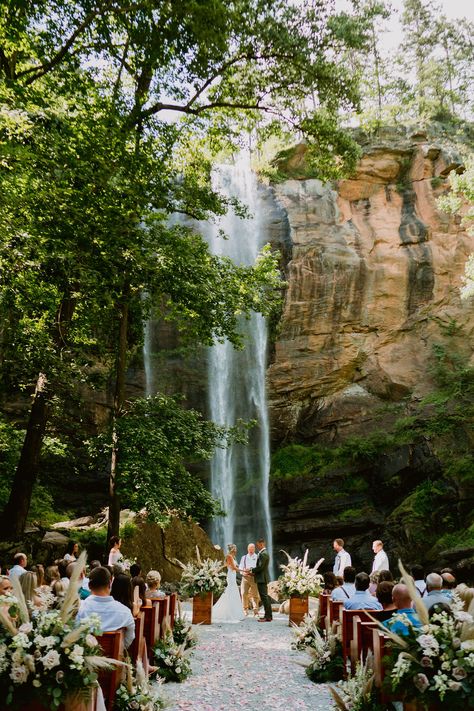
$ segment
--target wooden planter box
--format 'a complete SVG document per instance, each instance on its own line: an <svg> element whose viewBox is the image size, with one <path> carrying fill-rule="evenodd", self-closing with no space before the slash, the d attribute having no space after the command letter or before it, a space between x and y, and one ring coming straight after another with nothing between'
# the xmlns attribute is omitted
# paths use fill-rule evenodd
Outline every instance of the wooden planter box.
<svg viewBox="0 0 474 711"><path fill-rule="evenodd" d="M305 616L309 611L309 596L291 596L290 599L289 624L291 626L293 622L295 625L299 625L303 620Z"/></svg>
<svg viewBox="0 0 474 711"><path fill-rule="evenodd" d="M204 624L209 625L212 621L213 592L208 592L195 596L193 599L193 611L192 624Z"/></svg>

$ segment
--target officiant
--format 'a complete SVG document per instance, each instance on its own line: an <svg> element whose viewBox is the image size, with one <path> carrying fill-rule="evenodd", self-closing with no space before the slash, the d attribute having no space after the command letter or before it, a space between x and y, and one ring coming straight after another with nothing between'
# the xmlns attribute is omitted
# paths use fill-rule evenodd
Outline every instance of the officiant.
<svg viewBox="0 0 474 711"><path fill-rule="evenodd" d="M239 568L242 572L241 589L242 603L246 617L250 607L250 601L255 616L258 614L259 604L260 603L257 585L254 578L249 571L253 570L256 565L258 556L255 551L255 544L249 542L247 549L247 553L240 560Z"/></svg>

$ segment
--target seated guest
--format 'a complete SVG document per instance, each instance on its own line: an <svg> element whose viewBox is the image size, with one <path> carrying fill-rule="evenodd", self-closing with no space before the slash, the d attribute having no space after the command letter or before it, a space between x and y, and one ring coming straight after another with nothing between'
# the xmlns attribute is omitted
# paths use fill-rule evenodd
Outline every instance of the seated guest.
<svg viewBox="0 0 474 711"><path fill-rule="evenodd" d="M422 627L421 623L417 615L412 606L412 601L407 586L401 583L395 585L392 592L392 596L397 612L389 619L383 623L389 630L401 636L407 636L411 627Z"/></svg>
<svg viewBox="0 0 474 711"><path fill-rule="evenodd" d="M334 589L331 595L331 601L343 601L347 600L353 596L355 592L355 587L354 583L356 575L356 571L354 567L348 565L343 572L343 584Z"/></svg>
<svg viewBox="0 0 474 711"><path fill-rule="evenodd" d="M131 611L133 606L133 594L131 580L128 574L121 573L113 577L111 589L111 594L113 598L124 605Z"/></svg>
<svg viewBox="0 0 474 711"><path fill-rule="evenodd" d="M165 593L159 589L161 582L161 576L159 572L155 570L150 570L146 577L146 583L148 587L146 594L146 598L149 599L163 598L166 597Z"/></svg>
<svg viewBox="0 0 474 711"><path fill-rule="evenodd" d="M96 568L101 567L101 562L98 560L92 560L88 566L89 570L89 575L92 570ZM85 574L82 585L83 589L84 589L90 592L89 585L89 577Z"/></svg>
<svg viewBox="0 0 474 711"><path fill-rule="evenodd" d="M51 586L51 589L55 598L55 602L53 607L57 609L57 608L61 607L62 603L64 600L68 586L62 580L58 579L53 582Z"/></svg>
<svg viewBox="0 0 474 711"><path fill-rule="evenodd" d="M0 596L12 594L13 588L10 580L8 576L2 575L0 577Z"/></svg>
<svg viewBox="0 0 474 711"><path fill-rule="evenodd" d="M323 593L327 594L331 594L337 586L337 582L336 575L332 572L327 572L323 574L324 584L324 588Z"/></svg>
<svg viewBox="0 0 474 711"><path fill-rule="evenodd" d="M129 571L130 577L133 579L135 577L141 576L141 565L135 562L130 567Z"/></svg>
<svg viewBox="0 0 474 711"><path fill-rule="evenodd" d="M66 588L68 587L69 583L69 577L67 573L67 570L69 563L63 559L60 559L57 563L60 576L60 580Z"/></svg>
<svg viewBox="0 0 474 711"><path fill-rule="evenodd" d="M458 596L461 600L463 604L463 611L468 612L471 604L474 598L474 588L468 587L465 583L461 583L456 587L456 592Z"/></svg>
<svg viewBox="0 0 474 711"><path fill-rule="evenodd" d="M416 587L421 597L423 597L426 593L426 584L424 578L424 572L422 566L416 564L411 567L411 574L413 578Z"/></svg>
<svg viewBox="0 0 474 711"><path fill-rule="evenodd" d="M27 560L27 556L23 553L18 553L14 555L13 561L14 565L12 567L9 572L9 577L19 577L23 575L26 571Z"/></svg>
<svg viewBox="0 0 474 711"><path fill-rule="evenodd" d="M451 601L453 596L453 591L456 586L456 580L453 574L447 572L443 572L441 576L443 581L442 586L442 592L448 599L448 601Z"/></svg>
<svg viewBox="0 0 474 711"><path fill-rule="evenodd" d="M52 587L53 583L60 580L59 570L57 565L53 565L47 567L45 571L45 583L51 587Z"/></svg>
<svg viewBox="0 0 474 711"><path fill-rule="evenodd" d="M383 581L378 584L376 592L376 597L382 606L385 614L381 614L377 619L384 620L389 619L392 615L396 607L395 603L393 602L392 595L394 583L390 581Z"/></svg>
<svg viewBox="0 0 474 711"><path fill-rule="evenodd" d="M135 622L129 608L116 600L110 595L111 579L110 571L103 567L99 567L91 571L89 578L89 586L92 594L80 603L77 619L81 620L93 614L97 614L101 620L101 627L103 632L120 630L124 627L125 635L124 642L127 649L133 641L135 636Z"/></svg>
<svg viewBox="0 0 474 711"><path fill-rule="evenodd" d="M379 575L378 582L380 583L386 581L390 582L394 582L393 574L388 570L381 570L380 572L379 570Z"/></svg>
<svg viewBox="0 0 474 711"><path fill-rule="evenodd" d="M370 578L367 573L361 572L356 575L355 580L355 594L348 599L344 601L344 608L350 610L366 609L373 610L383 610L382 605L369 593Z"/></svg>
<svg viewBox="0 0 474 711"><path fill-rule="evenodd" d="M369 590L370 594L374 595L375 596L376 589L379 582L379 576L380 572L378 571L374 571L369 575L370 581Z"/></svg>
<svg viewBox="0 0 474 711"><path fill-rule="evenodd" d="M440 574L434 573L430 573L426 579L427 594L423 598L423 602L428 610L429 611L432 606L439 603L446 603L447 599L445 594L442 591L443 580Z"/></svg>
<svg viewBox="0 0 474 711"><path fill-rule="evenodd" d="M37 587L42 588L46 585L45 580L45 573L44 566L41 564L31 565L31 572L35 573L37 581Z"/></svg>
<svg viewBox="0 0 474 711"><path fill-rule="evenodd" d="M37 579L35 573L26 570L23 575L20 576L19 581L26 601L29 609L33 607L42 607L42 601L36 593L37 583Z"/></svg>
<svg viewBox="0 0 474 711"><path fill-rule="evenodd" d="M137 575L131 579L133 593L135 596L135 588L138 588L138 596L140 600L142 605L146 605L146 585L145 580L140 576L142 575Z"/></svg>
<svg viewBox="0 0 474 711"><path fill-rule="evenodd" d="M343 585L344 583L344 579L342 575L336 575L337 587L339 587Z"/></svg>
<svg viewBox="0 0 474 711"><path fill-rule="evenodd" d="M66 552L63 559L68 563L75 562L79 554L79 544L74 541L69 541Z"/></svg>
<svg viewBox="0 0 474 711"><path fill-rule="evenodd" d="M80 600L84 600L90 595L90 591L85 581L89 582L85 577L84 569L82 569L79 575L78 584L78 592ZM68 564L66 571L67 576L70 581L70 577L71 578L77 563L73 562Z"/></svg>

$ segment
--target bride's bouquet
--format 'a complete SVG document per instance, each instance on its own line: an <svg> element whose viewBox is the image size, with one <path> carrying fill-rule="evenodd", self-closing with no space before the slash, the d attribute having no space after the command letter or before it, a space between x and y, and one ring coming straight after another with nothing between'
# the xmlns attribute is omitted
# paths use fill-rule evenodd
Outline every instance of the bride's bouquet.
<svg viewBox="0 0 474 711"><path fill-rule="evenodd" d="M197 550L197 562L188 563L187 565L181 564L183 570L180 585L180 592L183 597L194 597L200 594L211 592L215 595L219 594L223 591L226 581L226 576L225 567L221 561L209 559L209 558L202 560Z"/></svg>
<svg viewBox="0 0 474 711"><path fill-rule="evenodd" d="M292 558L284 551L288 558L288 564L279 566L283 572L279 579L279 592L281 597L304 596L309 595L314 597L318 597L323 588L323 577L318 573L318 569L324 559L320 559L314 567L307 566L308 550L302 560L298 558Z"/></svg>

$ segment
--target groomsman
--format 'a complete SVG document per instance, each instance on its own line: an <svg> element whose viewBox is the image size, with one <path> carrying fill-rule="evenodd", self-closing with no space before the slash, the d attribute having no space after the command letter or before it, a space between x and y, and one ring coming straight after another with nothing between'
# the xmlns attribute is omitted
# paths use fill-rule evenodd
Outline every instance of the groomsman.
<svg viewBox="0 0 474 711"><path fill-rule="evenodd" d="M372 568L372 572L384 570L389 570L389 562L388 557L383 548L383 543L380 539L373 542L372 549L375 555Z"/></svg>
<svg viewBox="0 0 474 711"><path fill-rule="evenodd" d="M247 554L243 556L240 561L239 568L242 572L241 591L243 606L245 615L248 615L249 603L249 597L252 603L252 607L255 615L258 613L259 601L259 596L256 582L251 572L256 566L258 557L255 551L255 544L249 542L247 550Z"/></svg>
<svg viewBox="0 0 474 711"><path fill-rule="evenodd" d="M344 569L352 565L351 557L349 553L344 549L344 540L341 538L336 538L333 543L333 547L337 554L335 560L333 570L334 574L343 577Z"/></svg>

